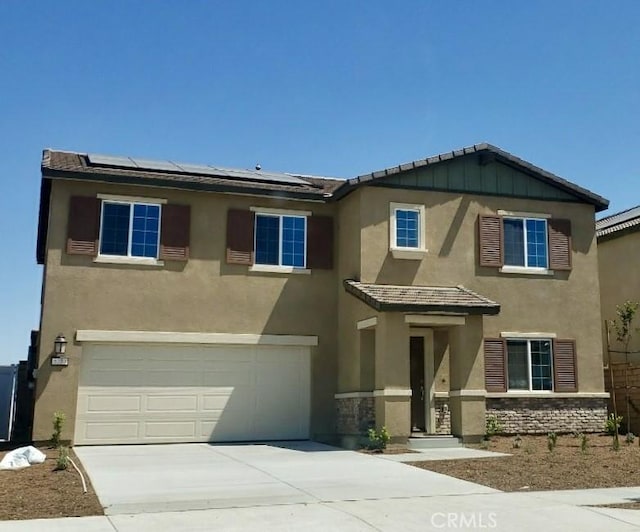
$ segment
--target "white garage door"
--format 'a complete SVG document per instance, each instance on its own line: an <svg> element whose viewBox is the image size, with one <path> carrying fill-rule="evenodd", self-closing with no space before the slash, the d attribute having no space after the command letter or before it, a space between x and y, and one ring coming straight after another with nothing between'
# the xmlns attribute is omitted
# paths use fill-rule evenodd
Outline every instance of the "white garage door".
<svg viewBox="0 0 640 532"><path fill-rule="evenodd" d="M270 346L220 346L98 345L84 344L79 381L75 444L249 441L253 440L304 439L309 438L310 396L310 353L308 347Z"/></svg>

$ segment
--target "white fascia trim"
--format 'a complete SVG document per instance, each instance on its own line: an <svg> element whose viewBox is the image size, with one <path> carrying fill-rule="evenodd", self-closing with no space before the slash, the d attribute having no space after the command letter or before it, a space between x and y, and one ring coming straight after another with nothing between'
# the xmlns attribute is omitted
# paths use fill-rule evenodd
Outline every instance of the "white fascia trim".
<svg viewBox="0 0 640 532"><path fill-rule="evenodd" d="M164 261L152 258L120 256L99 255L93 259L93 263L116 264L122 264L144 266L155 266L159 267L164 266Z"/></svg>
<svg viewBox="0 0 640 532"><path fill-rule="evenodd" d="M271 335L249 334L176 332L92 330L77 330L76 335L76 341L81 342L110 343L145 343L178 344L242 345L305 346L318 346L318 336L286 335Z"/></svg>
<svg viewBox="0 0 640 532"><path fill-rule="evenodd" d="M499 273L516 274L531 275L550 276L554 275L554 271L544 268L535 268L516 266L504 266L499 269Z"/></svg>
<svg viewBox="0 0 640 532"><path fill-rule="evenodd" d="M250 211L260 214L288 215L299 216L309 216L313 215L311 211L298 210L284 209L275 208L259 207L251 206Z"/></svg>
<svg viewBox="0 0 640 532"><path fill-rule="evenodd" d="M96 198L108 201L112 201L134 203L166 204L168 200L163 198L142 197L138 196L132 196L118 195L106 194L98 193Z"/></svg>
<svg viewBox="0 0 640 532"><path fill-rule="evenodd" d="M553 339L557 338L556 333L534 332L525 333L521 332L501 332L499 337L506 338L521 338L528 339L526 338L535 339Z"/></svg>
<svg viewBox="0 0 640 532"><path fill-rule="evenodd" d="M449 396L449 392L445 392L439 391L441 392L434 392L433 394L434 398L448 398Z"/></svg>
<svg viewBox="0 0 640 532"><path fill-rule="evenodd" d="M373 390L373 396L376 397L384 396L387 397L412 397L412 389L396 388L384 388L386 389Z"/></svg>
<svg viewBox="0 0 640 532"><path fill-rule="evenodd" d="M374 328L377 326L378 321L378 317L373 317L361 320L356 323L357 330L360 330Z"/></svg>
<svg viewBox="0 0 640 532"><path fill-rule="evenodd" d="M487 393L486 398L524 398L538 398L542 399L571 398L597 398L608 399L611 395L607 392L567 392L565 393L543 392L512 391L514 392Z"/></svg>
<svg viewBox="0 0 640 532"><path fill-rule="evenodd" d="M427 325L440 326L438 325L455 326L464 325L466 321L465 316L439 315L423 315L405 314L404 322L410 325Z"/></svg>
<svg viewBox="0 0 640 532"><path fill-rule="evenodd" d="M486 397L487 395L486 390L480 389L464 389L460 390L451 390L449 393L449 397Z"/></svg>
<svg viewBox="0 0 640 532"><path fill-rule="evenodd" d="M516 211L498 210L497 213L500 216L512 217L523 218L529 218L548 219L552 218L552 215L547 213L540 213L528 212Z"/></svg>
<svg viewBox="0 0 640 532"><path fill-rule="evenodd" d="M375 396L373 392L345 392L343 393L338 393L334 394L334 398L337 399L361 398L367 398Z"/></svg>
<svg viewBox="0 0 640 532"><path fill-rule="evenodd" d="M307 275L311 273L310 269L303 268L299 268L288 266L284 266L261 264L254 264L249 267L248 271L253 272L279 273L286 274L305 274Z"/></svg>

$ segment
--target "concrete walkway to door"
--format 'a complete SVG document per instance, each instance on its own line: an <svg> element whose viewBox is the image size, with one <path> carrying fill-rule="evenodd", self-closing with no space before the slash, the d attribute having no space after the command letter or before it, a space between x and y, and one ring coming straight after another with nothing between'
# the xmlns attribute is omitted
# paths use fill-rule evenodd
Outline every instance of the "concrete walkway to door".
<svg viewBox="0 0 640 532"><path fill-rule="evenodd" d="M349 451L311 442L288 442L282 443L234 445L184 444L129 446L78 447L74 449L87 471L107 515L207 509L371 499L419 497L492 493L496 490L439 474Z"/></svg>

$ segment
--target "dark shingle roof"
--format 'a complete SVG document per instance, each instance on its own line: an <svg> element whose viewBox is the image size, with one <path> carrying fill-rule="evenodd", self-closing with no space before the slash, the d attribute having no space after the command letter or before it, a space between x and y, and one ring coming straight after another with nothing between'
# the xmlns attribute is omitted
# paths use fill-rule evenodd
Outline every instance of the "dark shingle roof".
<svg viewBox="0 0 640 532"><path fill-rule="evenodd" d="M439 287L392 285L363 283L352 280L344 280L345 290L378 311L405 311L428 312L454 312L468 314L498 314L500 310L499 304L462 286L448 287Z"/></svg>
<svg viewBox="0 0 640 532"><path fill-rule="evenodd" d="M640 230L640 206L636 206L636 207L611 215L601 219L596 222L596 233L598 238L613 234L626 229L630 229L636 227Z"/></svg>
<svg viewBox="0 0 640 532"><path fill-rule="evenodd" d="M366 174L348 180L346 186L341 189L339 196L348 193L349 189L386 177L422 167L428 166L476 153L491 155L529 174L542 181L564 190L579 199L595 206L597 211L601 211L607 208L609 203L607 199L528 162L508 152L488 143L480 143L472 146L433 156Z"/></svg>
<svg viewBox="0 0 640 532"><path fill-rule="evenodd" d="M298 176L303 183L297 184L280 183L267 180L280 175L269 172L250 171L255 175L255 180L235 179L221 171L221 175L206 175L168 170L151 170L143 168L122 168L92 164L86 154L80 153L49 150L44 150L41 165L43 176L55 178L78 178L101 181L166 187L183 189L260 194L274 196L293 197L299 199L326 200L338 188L343 184L345 180L310 176Z"/></svg>

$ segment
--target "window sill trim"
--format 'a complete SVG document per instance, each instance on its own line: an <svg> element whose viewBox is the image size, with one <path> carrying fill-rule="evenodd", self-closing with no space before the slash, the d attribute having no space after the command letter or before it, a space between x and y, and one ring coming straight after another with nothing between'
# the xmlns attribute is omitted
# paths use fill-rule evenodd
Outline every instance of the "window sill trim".
<svg viewBox="0 0 640 532"><path fill-rule="evenodd" d="M393 258L397 259L412 260L421 260L428 255L428 250L424 249L398 248L390 248Z"/></svg>
<svg viewBox="0 0 640 532"><path fill-rule="evenodd" d="M305 274L307 275L311 273L311 270L306 268L298 268L286 266L267 265L259 264L255 264L249 267L250 272L272 273L289 274Z"/></svg>
<svg viewBox="0 0 640 532"><path fill-rule="evenodd" d="M499 273L514 274L532 275L547 276L553 276L555 271L544 268L533 268L514 266L504 266L499 269Z"/></svg>
<svg viewBox="0 0 640 532"><path fill-rule="evenodd" d="M609 392L557 392L549 391L545 392L539 391L534 392L520 391L511 391L509 392L489 392L485 395L488 399L509 398L538 398L542 399L571 398L609 398Z"/></svg>
<svg viewBox="0 0 640 532"><path fill-rule="evenodd" d="M98 256L93 259L93 263L116 264L120 264L144 266L160 267L164 266L164 260L145 258L125 257L113 256Z"/></svg>

